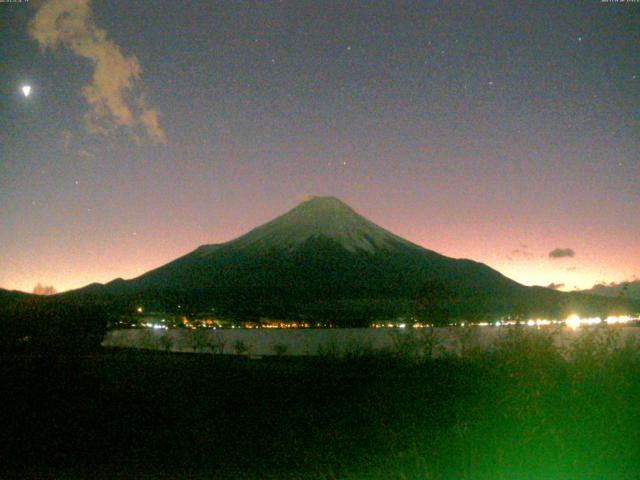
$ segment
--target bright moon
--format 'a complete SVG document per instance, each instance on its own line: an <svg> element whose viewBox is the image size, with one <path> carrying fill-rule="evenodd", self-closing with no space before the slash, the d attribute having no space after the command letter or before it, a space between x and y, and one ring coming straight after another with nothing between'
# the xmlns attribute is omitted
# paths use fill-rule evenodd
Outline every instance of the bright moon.
<svg viewBox="0 0 640 480"><path fill-rule="evenodd" d="M27 85L26 85L22 87L22 91L25 97L29 97L29 96L31 92L31 86Z"/></svg>

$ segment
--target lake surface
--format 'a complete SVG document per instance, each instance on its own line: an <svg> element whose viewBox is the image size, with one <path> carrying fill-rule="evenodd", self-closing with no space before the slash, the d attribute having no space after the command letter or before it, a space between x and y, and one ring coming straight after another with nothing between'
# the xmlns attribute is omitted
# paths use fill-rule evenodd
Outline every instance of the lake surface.
<svg viewBox="0 0 640 480"><path fill-rule="evenodd" d="M257 356L265 356L281 354L300 356L328 354L343 355L395 349L413 339L419 340L427 333L426 329L401 328L357 329L340 328L324 329L261 329L224 329L195 331L183 329L157 330L151 329L125 329L110 331L101 344L106 347L117 347L208 353L214 349L225 354L241 353ZM434 356L446 354L459 354L471 348L490 349L499 338L515 327L507 326L465 327L448 327L436 329ZM582 327L576 330L563 326L540 327L541 331L553 331L555 344L565 349L586 332L600 332L605 336L606 327ZM640 328L633 326L617 326L608 330L613 332L616 343L622 345L631 339L640 339ZM536 330L535 326L522 328Z"/></svg>

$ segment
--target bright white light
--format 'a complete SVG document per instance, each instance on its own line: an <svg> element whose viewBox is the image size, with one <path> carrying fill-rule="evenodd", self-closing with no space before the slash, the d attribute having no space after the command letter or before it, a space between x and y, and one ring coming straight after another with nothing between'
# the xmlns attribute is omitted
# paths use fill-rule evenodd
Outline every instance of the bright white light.
<svg viewBox="0 0 640 480"><path fill-rule="evenodd" d="M579 316L574 314L570 316L565 320L565 324L571 328L575 330L580 326L581 322L581 320Z"/></svg>
<svg viewBox="0 0 640 480"><path fill-rule="evenodd" d="M29 97L31 92L31 86L29 85L26 85L22 86L22 92L25 97Z"/></svg>
<svg viewBox="0 0 640 480"><path fill-rule="evenodd" d="M593 325L598 324L602 322L602 319L599 317L590 317L586 319L583 319L583 323L590 325Z"/></svg>
<svg viewBox="0 0 640 480"><path fill-rule="evenodd" d="M629 316L624 315L626 316L610 316L606 318L606 323L609 324L626 323L632 320L633 319Z"/></svg>

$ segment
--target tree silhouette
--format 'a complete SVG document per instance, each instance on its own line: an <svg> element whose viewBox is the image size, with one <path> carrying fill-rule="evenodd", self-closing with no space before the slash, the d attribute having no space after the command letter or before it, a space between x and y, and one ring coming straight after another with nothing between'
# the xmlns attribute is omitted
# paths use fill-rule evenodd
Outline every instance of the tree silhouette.
<svg viewBox="0 0 640 480"><path fill-rule="evenodd" d="M103 306L56 299L29 299L11 306L0 311L0 335L3 351L38 351L43 353L64 351L71 352L88 352L98 349L104 337L110 317Z"/></svg>
<svg viewBox="0 0 640 480"><path fill-rule="evenodd" d="M416 321L434 326L442 326L447 324L451 316L451 307L455 297L454 292L448 284L440 280L432 280L423 284L421 288L416 293L412 301L412 316Z"/></svg>

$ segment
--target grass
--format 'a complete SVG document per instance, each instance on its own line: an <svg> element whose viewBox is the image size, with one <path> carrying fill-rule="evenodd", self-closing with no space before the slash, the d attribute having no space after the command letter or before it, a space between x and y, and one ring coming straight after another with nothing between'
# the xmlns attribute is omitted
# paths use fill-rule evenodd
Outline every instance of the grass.
<svg viewBox="0 0 640 480"><path fill-rule="evenodd" d="M393 479L632 479L640 476L640 351L636 345L614 346L615 329L592 330L582 335L567 351L558 351L550 337L531 330L514 330L489 352L472 351L467 357L416 360L414 355L376 354L355 344L344 357L328 354L319 358L289 358L283 355L258 361L242 357L107 350L84 356L15 356L2 358L1 367L4 403L0 445L2 478L74 478Z"/></svg>

